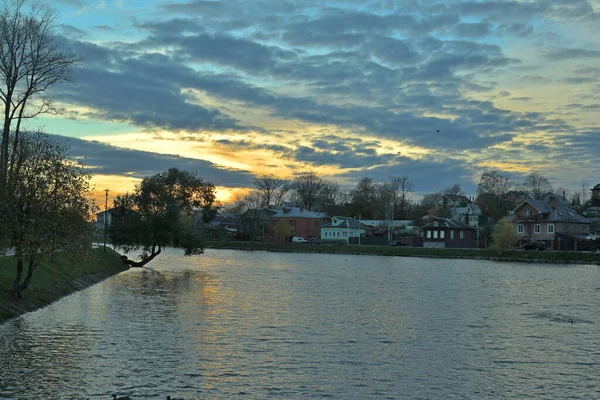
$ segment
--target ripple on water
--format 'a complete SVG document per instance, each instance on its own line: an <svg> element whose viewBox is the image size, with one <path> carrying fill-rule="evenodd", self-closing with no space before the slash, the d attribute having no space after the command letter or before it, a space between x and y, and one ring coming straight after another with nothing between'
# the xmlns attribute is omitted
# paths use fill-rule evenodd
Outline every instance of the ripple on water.
<svg viewBox="0 0 600 400"><path fill-rule="evenodd" d="M600 292L595 285L597 270L587 266L558 267L530 264L522 266L476 261L222 251L209 250L203 257L185 258L169 250L153 263L152 270L131 270L44 308L0 326L0 398L23 399L61 398L108 399L113 392L139 399L163 399L168 395L186 398L338 398L343 399L394 398L549 398L598 398L598 343L594 325L600 310Z"/></svg>

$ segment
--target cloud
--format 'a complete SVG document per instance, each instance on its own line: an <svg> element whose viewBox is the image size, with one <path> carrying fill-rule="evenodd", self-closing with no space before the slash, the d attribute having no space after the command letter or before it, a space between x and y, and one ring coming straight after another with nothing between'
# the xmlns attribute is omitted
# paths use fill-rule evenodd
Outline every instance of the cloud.
<svg viewBox="0 0 600 400"><path fill-rule="evenodd" d="M95 29L105 31L114 32L115 30L116 29L112 27L107 25L97 25L93 27Z"/></svg>
<svg viewBox="0 0 600 400"><path fill-rule="evenodd" d="M65 24L63 24L59 26L60 33L65 36L78 39L82 39L89 36L88 33L83 30L82 30L71 25Z"/></svg>
<svg viewBox="0 0 600 400"><path fill-rule="evenodd" d="M547 60L552 61L569 60L577 58L600 58L600 51L596 50L592 50L572 48L562 48L560 49L555 49L547 52L544 56Z"/></svg>
<svg viewBox="0 0 600 400"><path fill-rule="evenodd" d="M576 124L560 119L567 109L572 122L594 109L597 99L586 99L583 84L594 83L599 73L592 64L600 51L575 38L578 31L592 26L596 14L585 0L541 0L536 2L504 0L443 2L415 1L399 4L376 0L366 2L351 0L325 3L316 0L294 1L192 1L157 4L158 14L138 14L131 24L136 34L117 42L102 42L86 37L66 41L70 52L85 55L85 64L76 72L76 84L58 87L53 93L62 104L72 105L69 116L132 124L150 131L162 130L181 132L182 136L215 142L221 149L267 151L290 165L378 171L390 166L409 164L409 160L380 152L381 143L370 146L366 142L382 142L418 148L445 158L421 162L428 172L455 163L459 177L471 176L475 167L463 161L486 151L496 155L521 136L535 132L540 142L577 130ZM571 84L571 102L582 102L581 106L561 108L560 104L539 112L516 111L499 108L508 99L520 102L518 110L526 110L539 96L529 87L548 83ZM577 60L569 72L548 70L548 61ZM110 26L97 26L93 29L119 33L121 21ZM348 141L349 132L364 139L364 143ZM543 39L543 53L530 50ZM545 109L543 103L535 101L536 109ZM261 141L251 133L260 132Z"/></svg>
<svg viewBox="0 0 600 400"><path fill-rule="evenodd" d="M232 187L250 187L254 175L247 171L221 168L210 162L202 160L181 157L176 155L165 155L143 151L126 149L108 145L103 143L61 136L53 135L58 141L68 144L71 156L79 159L96 175L120 175L141 178L165 171L170 168L174 167L197 173L202 178L219 186Z"/></svg>

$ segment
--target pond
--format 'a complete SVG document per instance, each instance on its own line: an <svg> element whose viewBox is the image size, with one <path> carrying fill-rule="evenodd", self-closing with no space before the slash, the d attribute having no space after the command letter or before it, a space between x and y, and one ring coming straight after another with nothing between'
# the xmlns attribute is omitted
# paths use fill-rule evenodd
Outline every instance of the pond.
<svg viewBox="0 0 600 400"><path fill-rule="evenodd" d="M0 399L109 399L111 394L128 395L133 399L165 399L167 395L189 399L220 398L248 399L323 398L355 399L536 398L600 398L600 296L599 267L588 265L521 264L466 260L208 250L204 256L188 258L170 249L143 269L133 269L65 298L48 307L0 325Z"/></svg>

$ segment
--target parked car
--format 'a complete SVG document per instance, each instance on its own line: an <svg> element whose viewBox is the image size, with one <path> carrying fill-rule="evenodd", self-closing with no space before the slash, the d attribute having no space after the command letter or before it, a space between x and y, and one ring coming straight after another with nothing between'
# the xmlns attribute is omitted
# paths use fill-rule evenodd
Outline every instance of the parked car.
<svg viewBox="0 0 600 400"><path fill-rule="evenodd" d="M320 244L322 243L321 239L317 238L309 238L307 242L309 244Z"/></svg>
<svg viewBox="0 0 600 400"><path fill-rule="evenodd" d="M293 243L307 243L307 240L302 237L293 237L292 242Z"/></svg>
<svg viewBox="0 0 600 400"><path fill-rule="evenodd" d="M389 244L392 246L407 246L407 244L399 240L394 240Z"/></svg>
<svg viewBox="0 0 600 400"><path fill-rule="evenodd" d="M533 242L522 245L521 248L523 250L536 250L540 251L545 250L546 246L545 242L539 241L535 242Z"/></svg>

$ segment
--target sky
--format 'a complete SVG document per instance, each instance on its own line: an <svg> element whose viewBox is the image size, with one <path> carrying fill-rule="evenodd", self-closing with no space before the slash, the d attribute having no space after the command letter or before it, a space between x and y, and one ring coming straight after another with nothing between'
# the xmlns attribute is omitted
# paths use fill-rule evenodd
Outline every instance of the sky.
<svg viewBox="0 0 600 400"><path fill-rule="evenodd" d="M518 181L535 169L557 186L576 189L600 182L597 166L600 140L600 0L447 1L421 0L252 0L186 0L55 0L50 4L58 10L58 33L67 51L83 57L71 83L54 86L49 94L64 112L30 122L50 133L67 137L72 154L83 157L95 175L93 182L98 190L109 188L112 195L130 190L141 178L176 166L195 172L217 186L220 200L227 201L252 187L252 178L270 173L289 180L301 172L312 172L349 188L364 176L380 182L392 176L406 176L413 182L416 195L438 191L458 182L473 196L482 172L496 170Z"/></svg>

